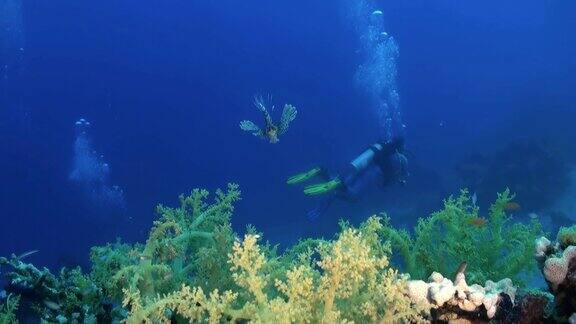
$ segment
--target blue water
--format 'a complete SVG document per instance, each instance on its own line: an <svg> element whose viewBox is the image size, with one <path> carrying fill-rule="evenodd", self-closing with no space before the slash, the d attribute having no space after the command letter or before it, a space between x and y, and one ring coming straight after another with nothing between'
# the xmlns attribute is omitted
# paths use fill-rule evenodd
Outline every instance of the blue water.
<svg viewBox="0 0 576 324"><path fill-rule="evenodd" d="M2 76L0 95L0 256L39 249L31 261L51 267L87 264L89 247L122 238L127 241L144 240L155 216L155 204L176 205L178 195L197 187L213 190L230 182L239 183L244 194L231 221L238 232L253 223L271 242L284 245L306 236L332 236L341 217L356 223L377 212L388 211L395 225L408 227L441 205L441 200L464 185L453 168L469 154L495 155L514 139L542 140L569 171L576 160L576 127L576 36L575 3L569 0L485 1L376 1L370 4L382 11L383 28L398 45L395 86L399 96L394 133L404 135L410 153L411 176L406 187L370 191L356 203L337 202L322 219L310 223L305 214L318 203L284 182L291 175L320 164L336 173L371 144L389 132L373 100L355 76L366 58L357 21L349 17L351 1L294 0L290 1L70 1L0 0L2 24ZM278 107L289 102L298 108L298 117L278 144L270 144L238 129L242 119L261 120L252 103L254 94L271 94ZM552 202L526 210L523 214L561 212L569 219L576 219L572 208ZM567 185L559 193L558 201L569 201L573 179L566 176ZM80 132L75 124L82 117L91 125ZM518 155L518 163L530 163ZM487 193L481 200L493 199Z"/></svg>

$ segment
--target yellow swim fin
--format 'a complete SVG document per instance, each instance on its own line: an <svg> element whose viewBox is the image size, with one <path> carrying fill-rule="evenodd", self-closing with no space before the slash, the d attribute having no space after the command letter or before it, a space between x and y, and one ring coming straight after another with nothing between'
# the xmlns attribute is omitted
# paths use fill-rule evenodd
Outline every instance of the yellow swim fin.
<svg viewBox="0 0 576 324"><path fill-rule="evenodd" d="M307 186L304 190L305 195L313 196L320 195L328 193L337 188L341 186L342 183L340 179L336 178L328 182Z"/></svg>
<svg viewBox="0 0 576 324"><path fill-rule="evenodd" d="M291 177L287 180L287 184L294 185L292 184L297 184L305 181L317 175L321 172L321 168L319 166L308 171L295 175Z"/></svg>

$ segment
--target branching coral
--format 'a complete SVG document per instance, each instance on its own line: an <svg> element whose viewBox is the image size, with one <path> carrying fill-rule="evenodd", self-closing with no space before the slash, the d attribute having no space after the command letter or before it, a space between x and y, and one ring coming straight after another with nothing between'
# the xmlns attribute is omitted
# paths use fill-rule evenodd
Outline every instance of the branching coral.
<svg viewBox="0 0 576 324"><path fill-rule="evenodd" d="M242 242L236 241L229 256L232 275L237 286L234 292L228 291L221 293L216 289L207 297L201 288L190 288L184 285L179 292L143 302L139 294L127 290L124 305L132 308L128 323L138 323L145 319L164 321L180 317L190 321L209 318L211 322L216 322L222 318L232 321L247 320L258 322L314 322L331 323L350 320L361 322L410 322L421 320L419 311L407 296L407 280L388 266L388 247L378 234L382 227L379 218L372 217L358 229L344 228L336 240L323 242L316 249L319 260L313 260L310 253L306 253L285 272L284 280L277 279L272 283L270 274L274 270L268 265L270 261L258 245L258 235L247 234ZM248 292L248 297L243 302L237 297L244 292ZM269 289L275 289L276 295L268 293Z"/></svg>
<svg viewBox="0 0 576 324"><path fill-rule="evenodd" d="M489 279L494 280L510 278L516 283L521 284L523 279L534 267L532 247L534 241L541 233L541 225L535 220L529 224L513 223L506 213L506 206L515 197L507 190L498 195L496 202L491 206L488 218L484 218L479 215L479 209L472 202L468 192L464 190L457 199L451 197L444 202L444 209L418 221L414 236L403 230L397 230L387 224L384 230L385 236L391 240L393 248L403 258L405 270L418 279L425 278L434 271L449 273L458 267L458 264L464 261L468 262L468 279L474 283L482 283Z"/></svg>

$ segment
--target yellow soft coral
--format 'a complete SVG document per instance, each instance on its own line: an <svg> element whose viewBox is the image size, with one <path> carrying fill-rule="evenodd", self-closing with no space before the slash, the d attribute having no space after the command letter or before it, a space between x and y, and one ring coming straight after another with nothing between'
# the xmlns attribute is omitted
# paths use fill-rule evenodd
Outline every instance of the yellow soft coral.
<svg viewBox="0 0 576 324"><path fill-rule="evenodd" d="M233 253L229 255L229 263L232 264L231 271L233 271L233 278L237 285L250 291L254 296L258 305L264 305L269 301L263 290L267 283L266 276L259 274L267 259L260 251L257 241L259 237L258 235L247 235L242 243L236 241L233 246Z"/></svg>
<svg viewBox="0 0 576 324"><path fill-rule="evenodd" d="M286 276L286 283L277 279L275 284L278 290L287 297L288 303L281 298L276 298L275 303L276 312L280 312L286 315L290 322L294 322L298 320L304 322L310 322L313 317L314 308L317 301L315 291L313 276L313 269L306 265L301 265L287 271Z"/></svg>
<svg viewBox="0 0 576 324"><path fill-rule="evenodd" d="M322 260L317 263L320 268L324 271L321 281L319 289L324 305L324 311L323 322L328 323L334 322L338 317L339 312L334 307L334 302L336 298L347 299L359 288L362 281L372 279L377 271L386 266L388 262L387 258L378 259L370 254L370 247L362 241L361 237L357 231L352 229L347 229L341 234L339 239L335 243L324 246L320 249Z"/></svg>
<svg viewBox="0 0 576 324"><path fill-rule="evenodd" d="M148 318L163 322L173 319L174 314L191 321L209 321L214 323L224 319L228 321L248 321L256 323L301 323L372 322L389 323L416 322L421 320L419 311L406 295L406 279L389 267L388 252L390 247L377 236L382 227L379 219L374 217L358 229L345 228L335 241L322 243L316 250L320 258L315 264L303 260L310 259L303 257L286 269L282 280L276 279L271 285L270 272L279 270L271 267L271 263L258 244L259 235L247 234L242 241L236 241L229 256L233 279L239 288L239 292L227 291L221 294L217 289L207 297L201 288L182 287L180 291L143 303L139 295L126 290L125 305L131 307L131 315L127 323L142 323ZM239 293L247 293L246 297L238 298Z"/></svg>
<svg viewBox="0 0 576 324"><path fill-rule="evenodd" d="M233 303L237 299L237 294L228 291L222 294L216 289L207 297L200 287L192 288L184 285L180 290L168 295L156 299L147 306L143 306L137 293L125 291L126 295L123 304L131 307L131 314L126 323L130 324L153 323L169 323L173 312L190 321L206 321L214 324L219 323L226 311L230 310ZM230 320L235 320L235 318L230 318Z"/></svg>

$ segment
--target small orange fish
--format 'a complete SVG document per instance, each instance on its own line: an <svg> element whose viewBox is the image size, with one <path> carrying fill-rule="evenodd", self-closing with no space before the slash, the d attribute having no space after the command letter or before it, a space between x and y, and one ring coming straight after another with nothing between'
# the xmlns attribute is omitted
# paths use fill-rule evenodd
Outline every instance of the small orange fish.
<svg viewBox="0 0 576 324"><path fill-rule="evenodd" d="M505 210L510 212L519 211L521 210L521 206L517 203L515 202L509 202L505 204L504 209Z"/></svg>
<svg viewBox="0 0 576 324"><path fill-rule="evenodd" d="M487 224L487 219L482 217L475 217L469 220L469 224L477 227L481 227Z"/></svg>

